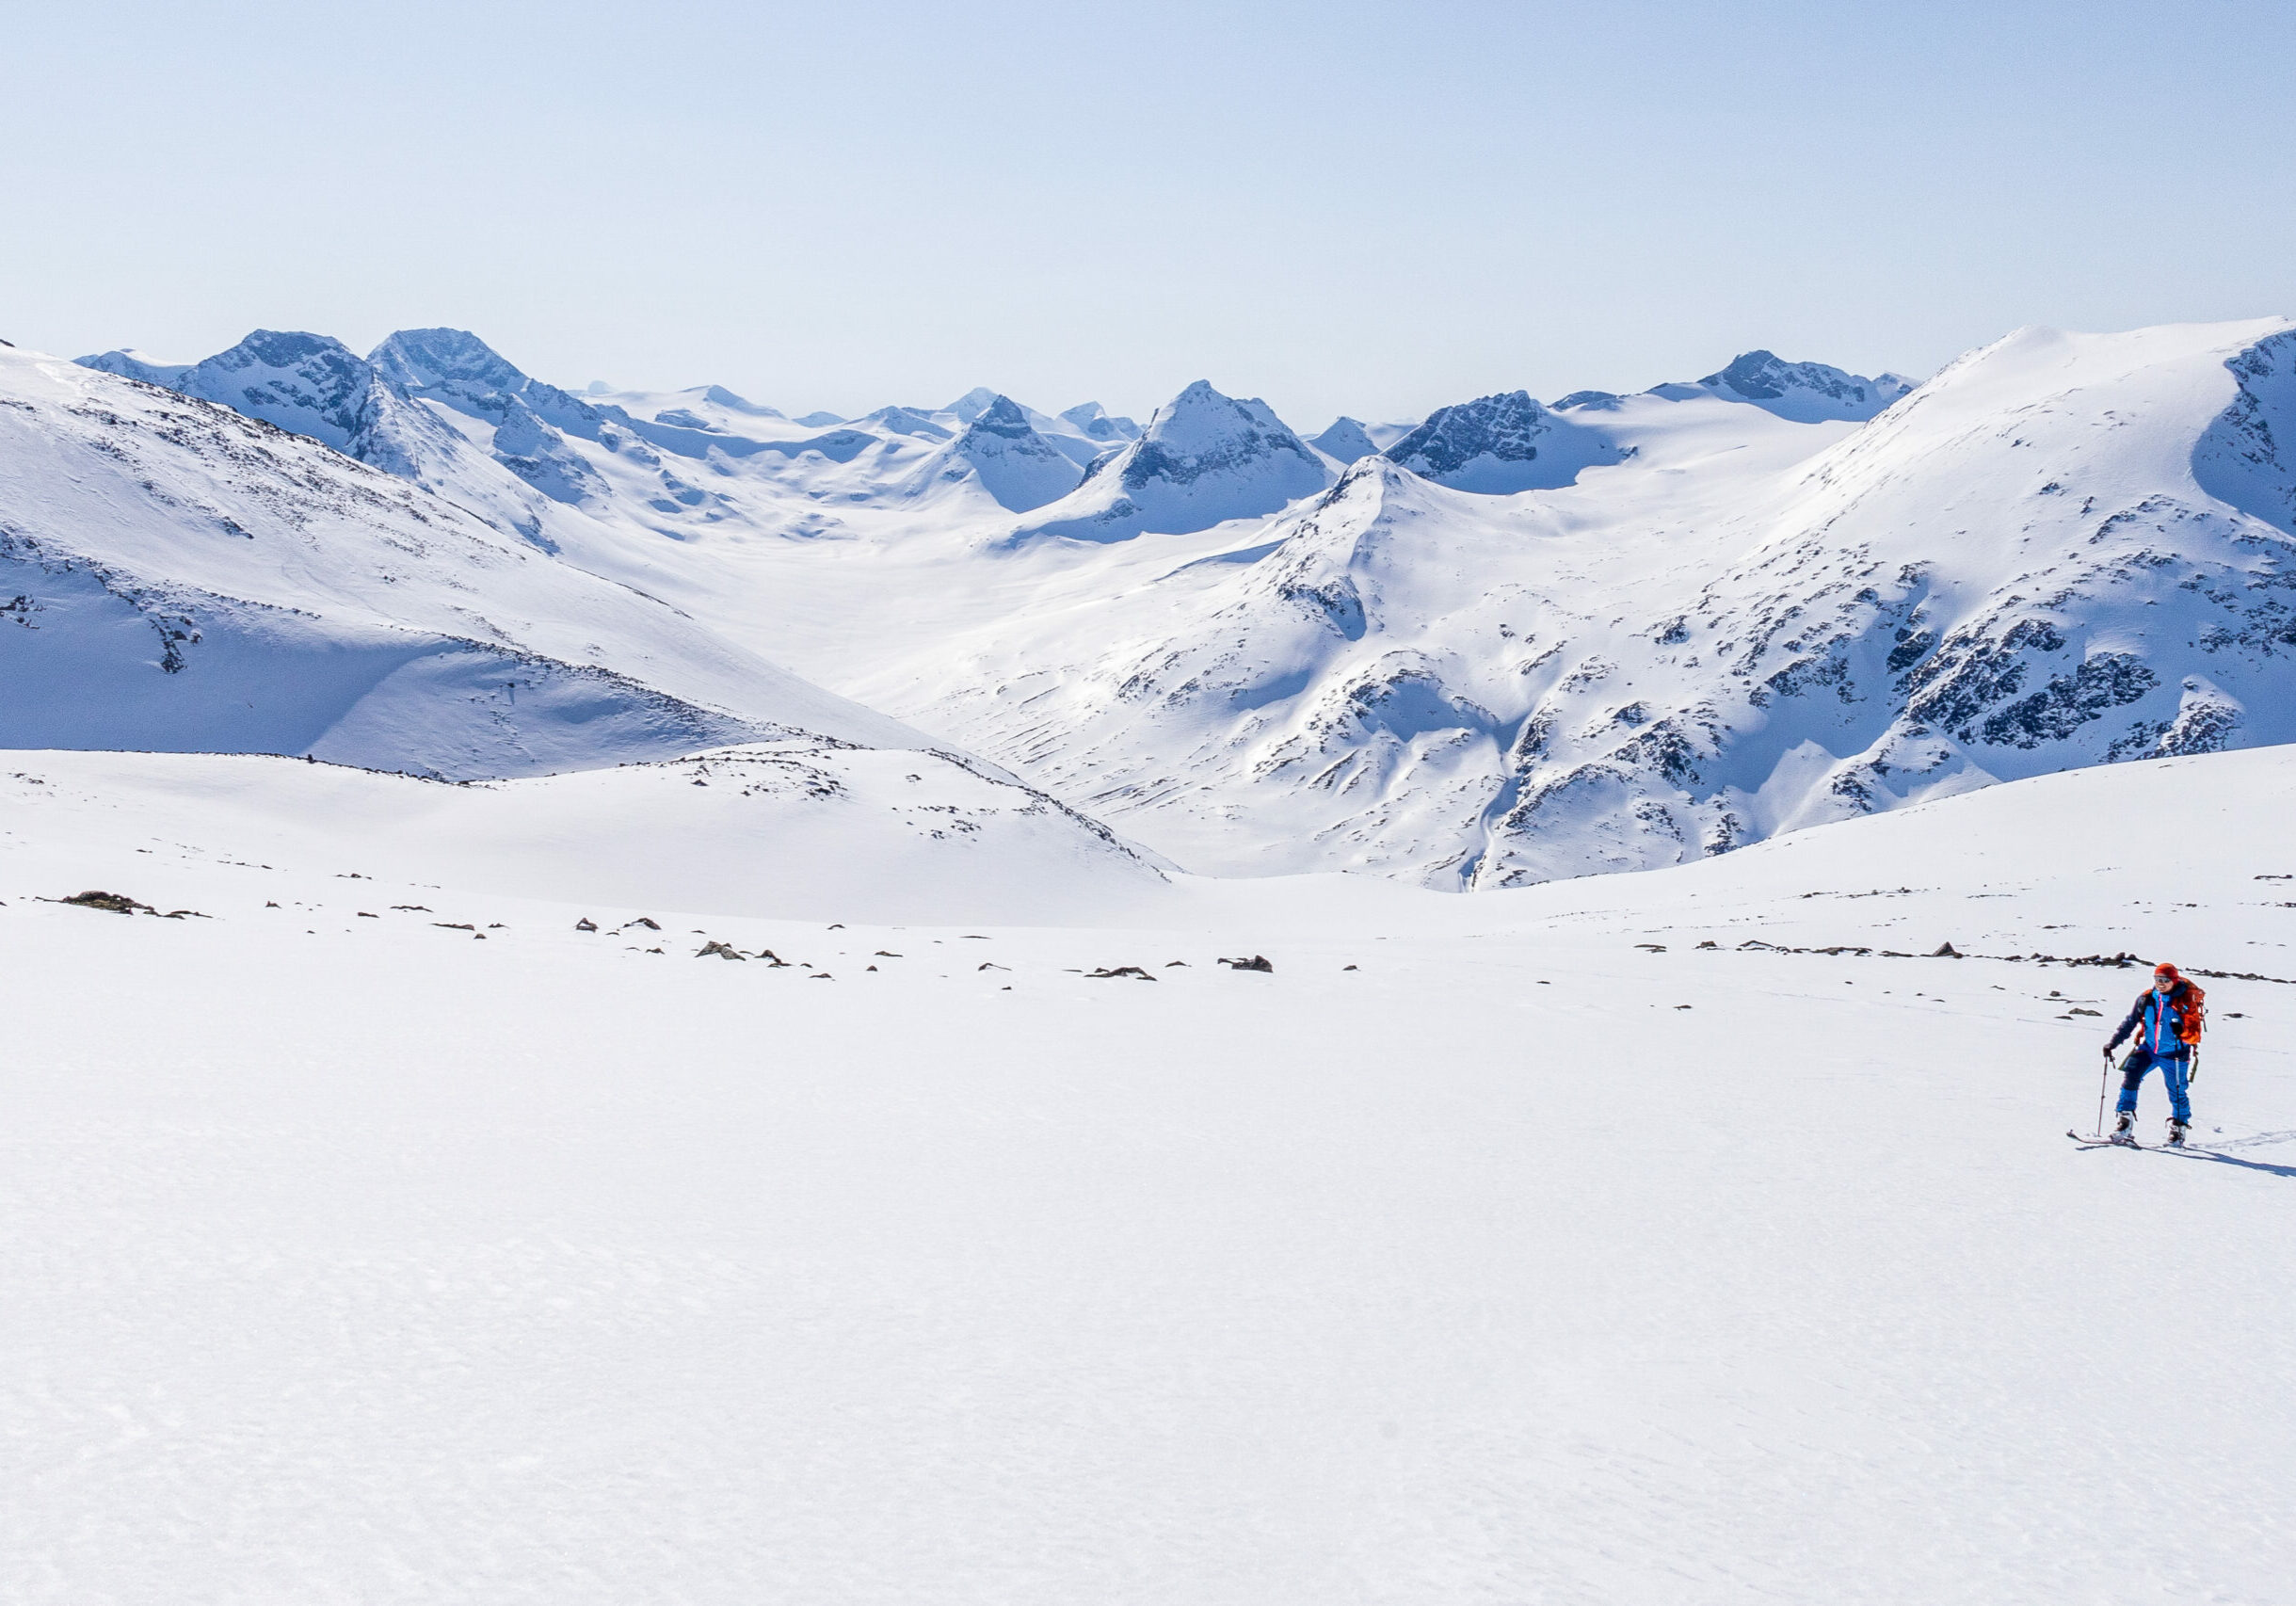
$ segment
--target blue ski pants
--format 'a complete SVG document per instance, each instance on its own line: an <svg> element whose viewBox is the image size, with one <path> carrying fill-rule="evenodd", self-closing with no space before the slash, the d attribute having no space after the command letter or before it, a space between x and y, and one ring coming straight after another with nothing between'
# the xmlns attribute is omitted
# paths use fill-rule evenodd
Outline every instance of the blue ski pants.
<svg viewBox="0 0 2296 1606"><path fill-rule="evenodd" d="M2188 1088L2191 1061L2188 1055L2161 1055L2138 1048L2124 1061L2122 1088L2116 1107L2119 1112L2133 1114L2137 1108L2139 1089L2146 1073L2157 1066L2161 1070L2170 1100L2172 1115L2176 1121L2189 1123L2192 1117Z"/></svg>

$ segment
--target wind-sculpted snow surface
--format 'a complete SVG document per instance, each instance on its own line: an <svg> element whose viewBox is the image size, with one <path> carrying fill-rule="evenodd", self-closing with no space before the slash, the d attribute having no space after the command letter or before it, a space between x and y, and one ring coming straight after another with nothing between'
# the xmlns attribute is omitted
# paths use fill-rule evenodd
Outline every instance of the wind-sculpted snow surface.
<svg viewBox="0 0 2296 1606"><path fill-rule="evenodd" d="M518 774L651 757L799 731L874 746L923 747L916 732L813 687L722 641L664 603L571 567L410 483L231 410L53 360L0 350L0 746L275 751L451 777Z"/></svg>
<svg viewBox="0 0 2296 1606"><path fill-rule="evenodd" d="M348 1602L368 1606L1990 1606L2027 1602L2277 1605L2296 1569L2296 1425L2286 1268L2296 1250L2296 989L2288 959L2296 748L2101 766L1824 827L1680 869L1458 899L1345 875L1166 885L987 790L918 808L907 757L771 746L632 768L458 788L257 757L17 752L1 757L0 1355L7 1598L19 1602ZM2081 1150L2059 1134L2097 1119L2098 1048L2160 956L2201 974L2211 1007L2190 1153ZM2139 1109L2147 1144L2167 1113L2156 1077Z"/></svg>
<svg viewBox="0 0 2296 1606"><path fill-rule="evenodd" d="M257 755L12 752L0 794L18 820L102 812L114 831L139 829L202 838L227 858L330 869L354 846L361 877L393 876L513 896L583 900L684 912L820 920L1048 923L1150 914L1170 899L1169 867L1051 798L951 751L862 747L817 737L790 737L573 772L457 784Z"/></svg>

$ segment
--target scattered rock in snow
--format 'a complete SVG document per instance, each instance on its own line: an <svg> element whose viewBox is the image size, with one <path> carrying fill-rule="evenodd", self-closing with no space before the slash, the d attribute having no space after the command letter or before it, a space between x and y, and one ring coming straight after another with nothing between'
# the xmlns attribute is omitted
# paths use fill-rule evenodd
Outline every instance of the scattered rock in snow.
<svg viewBox="0 0 2296 1606"><path fill-rule="evenodd" d="M695 955L697 958L714 955L728 960L746 960L747 956L723 941L711 940Z"/></svg>
<svg viewBox="0 0 2296 1606"><path fill-rule="evenodd" d="M599 928L596 923L585 916L576 923L574 929L580 932L596 932Z"/></svg>
<svg viewBox="0 0 2296 1606"><path fill-rule="evenodd" d="M1254 956L1248 958L1239 957L1221 957L1218 962L1235 971L1272 973L1274 967L1264 956Z"/></svg>
<svg viewBox="0 0 2296 1606"><path fill-rule="evenodd" d="M156 913L150 906L124 895L91 890L54 901L68 905L95 908L123 914L130 914L139 911Z"/></svg>

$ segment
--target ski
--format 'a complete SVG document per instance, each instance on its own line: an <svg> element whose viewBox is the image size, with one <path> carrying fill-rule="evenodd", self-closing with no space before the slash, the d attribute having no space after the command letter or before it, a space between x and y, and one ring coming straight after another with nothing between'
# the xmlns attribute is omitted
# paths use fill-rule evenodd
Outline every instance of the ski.
<svg viewBox="0 0 2296 1606"><path fill-rule="evenodd" d="M2113 1147L2142 1148L2146 1147L2131 1139L2080 1134L2068 1129L2065 1135L2082 1148Z"/></svg>

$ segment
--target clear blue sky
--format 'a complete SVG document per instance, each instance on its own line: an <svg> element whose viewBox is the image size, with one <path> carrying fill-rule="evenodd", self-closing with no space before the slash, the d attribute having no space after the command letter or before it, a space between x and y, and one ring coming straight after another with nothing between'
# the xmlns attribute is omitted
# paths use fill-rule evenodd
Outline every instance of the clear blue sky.
<svg viewBox="0 0 2296 1606"><path fill-rule="evenodd" d="M666 387L715 381L790 410L939 403L980 382L1052 410L1089 397L1141 413L1194 377L1268 400L1307 428L1340 411L1395 418L1497 389L1635 388L1708 372L1742 348L1919 374L2024 322L2095 329L2296 312L2296 3L2189 0L2184 4L1451 4L880 3L238 4L16 3L0 46L0 338L68 354L131 344L177 360L208 354L259 325L334 333L361 350L395 326L467 326L545 378Z"/></svg>

